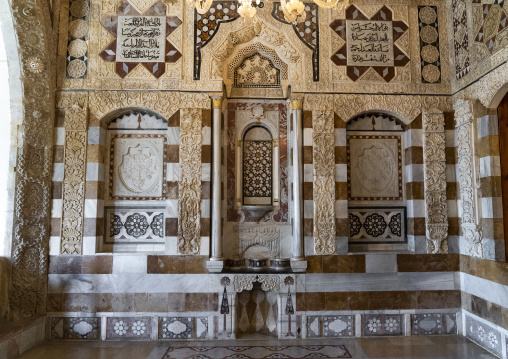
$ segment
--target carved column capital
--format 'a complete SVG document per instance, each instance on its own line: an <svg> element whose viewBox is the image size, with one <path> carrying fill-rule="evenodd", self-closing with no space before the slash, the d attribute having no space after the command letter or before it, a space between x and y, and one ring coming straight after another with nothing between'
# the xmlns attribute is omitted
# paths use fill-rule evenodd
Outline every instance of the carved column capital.
<svg viewBox="0 0 508 359"><path fill-rule="evenodd" d="M304 93L294 93L293 95L292 93L290 97L291 103L291 108L294 110L302 110L303 106Z"/></svg>
<svg viewBox="0 0 508 359"><path fill-rule="evenodd" d="M445 123L444 119L444 115L442 111L435 109L424 109L422 113L423 121L423 130L426 132L443 132Z"/></svg>
<svg viewBox="0 0 508 359"><path fill-rule="evenodd" d="M212 93L211 92L210 97L212 100L212 104L214 109L219 108L217 109L222 109L223 97L222 93Z"/></svg>

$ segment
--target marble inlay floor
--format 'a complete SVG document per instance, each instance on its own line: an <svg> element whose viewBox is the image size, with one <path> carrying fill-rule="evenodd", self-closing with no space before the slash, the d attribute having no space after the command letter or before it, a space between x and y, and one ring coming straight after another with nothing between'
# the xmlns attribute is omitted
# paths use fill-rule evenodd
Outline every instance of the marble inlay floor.
<svg viewBox="0 0 508 359"><path fill-rule="evenodd" d="M254 340L174 342L82 342L75 341L59 342L47 342L23 354L20 359L181 359L294 359L342 358L365 359L405 359L409 358L428 359L493 359L497 358L465 338L451 336L420 337L394 337L359 339L283 340L279 341L275 339L260 341Z"/></svg>

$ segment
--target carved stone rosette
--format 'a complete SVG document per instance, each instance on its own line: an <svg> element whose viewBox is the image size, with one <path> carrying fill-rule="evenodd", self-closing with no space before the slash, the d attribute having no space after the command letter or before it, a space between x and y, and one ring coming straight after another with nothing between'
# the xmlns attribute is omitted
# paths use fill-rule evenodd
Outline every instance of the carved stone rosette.
<svg viewBox="0 0 508 359"><path fill-rule="evenodd" d="M202 109L181 109L181 116L180 141L180 168L179 197L178 208L179 212L178 229L178 250L180 254L199 254L200 250L200 221L201 213L200 209L201 193L201 162L202 140Z"/></svg>
<svg viewBox="0 0 508 359"><path fill-rule="evenodd" d="M334 203L335 199L335 153L334 119L332 111L313 111L313 169L314 167L313 180L314 218L314 225L313 232L315 244L315 255L328 255L336 253L336 248L335 207Z"/></svg>
<svg viewBox="0 0 508 359"><path fill-rule="evenodd" d="M46 314L48 254L49 250L49 234L51 193L52 140L54 112L54 91L55 67L52 57L52 26L47 4L42 2L23 0L10 0L7 5L12 13L2 19L12 18L12 25L5 23L6 27L13 26L19 63L19 72L11 77L20 79L18 84L24 112L15 120L22 121L22 126L18 126L20 132L14 194L15 207L13 219L14 235L12 242L12 277L9 293L11 319L17 320L22 317L30 317ZM16 72L17 66L12 69L9 63L10 70Z"/></svg>
<svg viewBox="0 0 508 359"><path fill-rule="evenodd" d="M458 100L454 103L457 137L457 149L459 176L460 195L462 210L462 220L461 227L464 238L468 245L467 251L470 256L482 257L483 250L481 232L478 225L476 213L476 201L475 184L473 164L474 160L472 146L472 132L473 114L472 103L467 100Z"/></svg>
<svg viewBox="0 0 508 359"><path fill-rule="evenodd" d="M253 283L257 282L261 283L261 289L264 291L273 291L277 292L280 290L281 278L277 275L256 275L254 274L250 275L235 275L233 281L234 291L239 292L246 290L253 290Z"/></svg>
<svg viewBox="0 0 508 359"><path fill-rule="evenodd" d="M426 216L427 252L432 254L441 253L448 253L448 245L447 241L448 231L448 221L446 195L446 165L445 144L444 121L444 114L438 110L423 111L423 121L424 139L423 144L424 152L425 194Z"/></svg>
<svg viewBox="0 0 508 359"><path fill-rule="evenodd" d="M87 134L87 109L76 106L72 106L71 108L67 108L65 114L65 146L64 169L62 207L61 254L82 254L84 210L85 184L86 160Z"/></svg>

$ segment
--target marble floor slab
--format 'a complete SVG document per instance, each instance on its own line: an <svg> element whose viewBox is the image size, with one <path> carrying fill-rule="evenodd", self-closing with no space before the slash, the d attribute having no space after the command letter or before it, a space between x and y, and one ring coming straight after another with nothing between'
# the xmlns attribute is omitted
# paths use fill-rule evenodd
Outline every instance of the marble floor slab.
<svg viewBox="0 0 508 359"><path fill-rule="evenodd" d="M406 359L410 358L427 359L495 359L496 357L465 338L452 336L440 336L422 337L406 337L347 339L283 340L272 339L260 340L213 341L130 342L83 342L71 341L47 342L23 354L18 358L25 359L184 359L240 359L292 359L335 358L372 359Z"/></svg>

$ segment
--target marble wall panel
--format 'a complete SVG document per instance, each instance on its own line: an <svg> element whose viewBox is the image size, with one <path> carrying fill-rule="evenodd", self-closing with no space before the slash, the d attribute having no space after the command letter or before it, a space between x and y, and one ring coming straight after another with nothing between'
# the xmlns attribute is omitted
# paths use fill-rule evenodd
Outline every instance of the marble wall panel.
<svg viewBox="0 0 508 359"><path fill-rule="evenodd" d="M354 336L355 332L354 323L354 316L350 315L339 315L335 316L323 316L323 337L349 337Z"/></svg>
<svg viewBox="0 0 508 359"><path fill-rule="evenodd" d="M130 248L136 248L137 245L154 246L154 250L164 250L165 244L165 222L166 208L161 206L153 207L127 206L119 206L111 207L107 206L104 210L105 220L104 227L103 249L111 247L118 251L121 246L126 250Z"/></svg>
<svg viewBox="0 0 508 359"><path fill-rule="evenodd" d="M502 356L502 336L500 332L492 327L466 314L465 317L465 327L466 331L465 336L482 347L491 352L492 352L500 357Z"/></svg>
<svg viewBox="0 0 508 359"><path fill-rule="evenodd" d="M307 316L307 336L308 338L317 337L321 337L322 335L321 321L321 317L319 316Z"/></svg>
<svg viewBox="0 0 508 359"><path fill-rule="evenodd" d="M51 328L50 339L72 339L95 340L100 339L101 323L101 319L97 317L77 317L69 318L55 317L51 319Z"/></svg>
<svg viewBox="0 0 508 359"><path fill-rule="evenodd" d="M398 336L403 335L403 326L404 324L402 315L394 314L395 315L377 314L367 314L362 316L363 328L363 336Z"/></svg>
<svg viewBox="0 0 508 359"><path fill-rule="evenodd" d="M441 314L414 314L411 316L412 326L412 335L439 335L443 334L444 328Z"/></svg>
<svg viewBox="0 0 508 359"><path fill-rule="evenodd" d="M152 332L151 317L113 317L111 318L107 318L107 330L106 335L107 339L130 340L149 340Z"/></svg>
<svg viewBox="0 0 508 359"><path fill-rule="evenodd" d="M407 243L406 228L406 207L394 208L359 208L349 207L349 243L354 244L384 244Z"/></svg>
<svg viewBox="0 0 508 359"><path fill-rule="evenodd" d="M193 318L189 317L165 317L163 318L159 318L159 339L193 339Z"/></svg>

